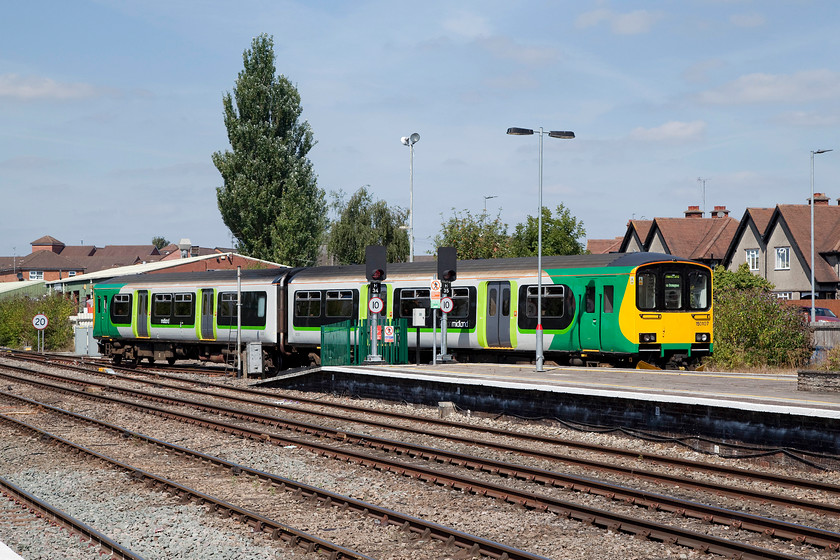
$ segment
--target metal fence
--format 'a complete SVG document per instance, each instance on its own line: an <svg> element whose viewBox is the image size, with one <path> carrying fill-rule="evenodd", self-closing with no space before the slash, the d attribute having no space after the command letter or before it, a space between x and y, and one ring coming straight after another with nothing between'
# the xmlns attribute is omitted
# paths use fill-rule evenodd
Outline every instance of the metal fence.
<svg viewBox="0 0 840 560"><path fill-rule="evenodd" d="M370 322L368 318L363 320L350 320L321 327L321 365L361 365L370 354L371 347ZM391 364L403 364L408 363L407 326L407 320L403 318L395 320L379 318L378 325L377 350L383 362ZM393 338L389 335L393 329Z"/></svg>

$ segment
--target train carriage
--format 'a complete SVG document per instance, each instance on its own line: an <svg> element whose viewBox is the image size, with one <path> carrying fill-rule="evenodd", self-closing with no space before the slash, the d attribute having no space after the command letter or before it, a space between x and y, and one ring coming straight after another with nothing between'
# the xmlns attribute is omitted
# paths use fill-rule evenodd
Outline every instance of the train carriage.
<svg viewBox="0 0 840 560"><path fill-rule="evenodd" d="M453 309L447 316L447 348L457 359L474 360L532 359L536 345L537 305L541 299L545 359L577 364L605 362L631 364L643 360L664 366L690 366L712 351L711 270L704 265L657 253L604 254L543 257L542 294L539 298L535 258L459 261L457 279L452 284ZM193 358L223 360L231 356L231 339L235 340L235 270L198 273L144 275L117 279L96 286L95 333L104 353L118 360ZM363 265L242 271L243 315L242 341L261 341L268 370L318 361L321 326L349 319L367 319L371 293ZM440 337L440 319L433 325L430 283L436 272L436 262L391 263L380 296L385 302L383 315L390 319L412 319L414 308L426 308L426 322L420 329L419 344L430 360L435 337ZM416 346L416 336L408 336L409 347Z"/></svg>

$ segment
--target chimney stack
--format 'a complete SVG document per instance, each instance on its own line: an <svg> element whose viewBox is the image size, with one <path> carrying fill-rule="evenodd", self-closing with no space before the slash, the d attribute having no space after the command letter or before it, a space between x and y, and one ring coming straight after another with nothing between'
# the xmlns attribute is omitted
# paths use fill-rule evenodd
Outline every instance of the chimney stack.
<svg viewBox="0 0 840 560"><path fill-rule="evenodd" d="M727 217L730 211L725 206L715 206L712 215L713 218L720 218Z"/></svg>
<svg viewBox="0 0 840 560"><path fill-rule="evenodd" d="M686 218L703 218L703 212L699 208L699 206L689 206L688 209L684 213Z"/></svg>
<svg viewBox="0 0 840 560"><path fill-rule="evenodd" d="M823 193L814 193L814 206L828 206L830 198ZM812 204L811 203L811 198L807 199L808 205Z"/></svg>

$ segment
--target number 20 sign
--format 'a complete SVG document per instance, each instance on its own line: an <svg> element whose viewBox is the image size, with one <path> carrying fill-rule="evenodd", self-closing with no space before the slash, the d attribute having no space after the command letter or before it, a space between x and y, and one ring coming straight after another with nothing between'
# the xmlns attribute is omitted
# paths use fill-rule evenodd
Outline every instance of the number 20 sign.
<svg viewBox="0 0 840 560"><path fill-rule="evenodd" d="M32 323L35 329L39 330L43 330L47 328L49 321L46 315L42 314L37 314L32 318Z"/></svg>

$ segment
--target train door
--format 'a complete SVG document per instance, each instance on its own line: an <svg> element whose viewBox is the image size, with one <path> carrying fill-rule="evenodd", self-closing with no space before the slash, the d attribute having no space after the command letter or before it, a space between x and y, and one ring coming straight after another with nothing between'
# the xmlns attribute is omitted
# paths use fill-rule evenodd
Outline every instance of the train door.
<svg viewBox="0 0 840 560"><path fill-rule="evenodd" d="M201 340L215 340L214 323L214 296L215 294L213 289L200 289L201 301L200 336Z"/></svg>
<svg viewBox="0 0 840 560"><path fill-rule="evenodd" d="M488 347L496 347L511 348L510 328L511 306L511 287L509 282L494 281L487 283L486 326L486 338Z"/></svg>
<svg viewBox="0 0 840 560"><path fill-rule="evenodd" d="M137 309L136 326L137 338L149 338L149 295L147 290L139 290L137 293Z"/></svg>
<svg viewBox="0 0 840 560"><path fill-rule="evenodd" d="M584 351L601 351L601 302L603 295L603 286L592 280L585 287L581 309L581 314L579 324L581 349Z"/></svg>

